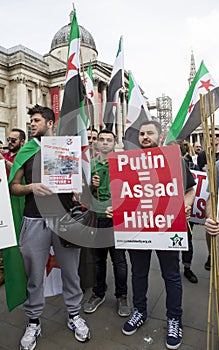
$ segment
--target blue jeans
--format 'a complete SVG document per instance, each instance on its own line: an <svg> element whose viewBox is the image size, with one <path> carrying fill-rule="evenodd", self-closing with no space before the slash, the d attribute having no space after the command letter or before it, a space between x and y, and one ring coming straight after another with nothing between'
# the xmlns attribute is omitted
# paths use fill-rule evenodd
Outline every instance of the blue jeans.
<svg viewBox="0 0 219 350"><path fill-rule="evenodd" d="M158 257L160 265L162 276L164 280L166 289L166 306L167 310L166 315L168 318L181 317L182 313L182 287L179 263L179 251L165 251L157 250L156 253ZM148 281L148 277L150 266L151 255L152 251L150 250L129 250L129 252L132 268L132 277L133 299L134 308L137 308L139 312L143 313L146 318L147 315L147 299Z"/></svg>

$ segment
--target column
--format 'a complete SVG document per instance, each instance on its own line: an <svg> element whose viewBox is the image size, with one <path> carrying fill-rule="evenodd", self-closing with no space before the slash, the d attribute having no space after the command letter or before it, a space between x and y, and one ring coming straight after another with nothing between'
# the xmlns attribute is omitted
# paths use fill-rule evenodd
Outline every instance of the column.
<svg viewBox="0 0 219 350"><path fill-rule="evenodd" d="M104 115L105 109L107 101L107 85L103 83L102 86L102 118Z"/></svg>
<svg viewBox="0 0 219 350"><path fill-rule="evenodd" d="M98 87L99 80L97 79L95 79L94 82L94 104L95 102L94 109L94 126L98 131L99 129L99 114L100 108L99 104Z"/></svg>
<svg viewBox="0 0 219 350"><path fill-rule="evenodd" d="M36 82L36 103L40 105L42 105L42 100L41 87L41 83L40 80L37 84Z"/></svg>
<svg viewBox="0 0 219 350"><path fill-rule="evenodd" d="M26 124L27 112L26 107L27 101L26 82L25 77L21 76L18 76L17 79L17 124L16 126L20 128L26 132Z"/></svg>

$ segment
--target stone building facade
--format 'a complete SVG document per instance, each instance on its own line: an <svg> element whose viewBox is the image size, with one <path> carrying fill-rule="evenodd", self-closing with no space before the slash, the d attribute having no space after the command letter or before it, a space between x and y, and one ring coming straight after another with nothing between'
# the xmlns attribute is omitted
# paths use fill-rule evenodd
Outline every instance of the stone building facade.
<svg viewBox="0 0 219 350"><path fill-rule="evenodd" d="M52 107L56 113L57 118L61 105L64 91L68 45L71 24L71 20L68 25L63 26L54 36L49 53L43 56L21 45L16 46L8 49L0 46L0 139L5 143L11 128L18 127L29 133L29 122L28 109L32 107L37 103L44 106ZM98 55L94 39L90 33L83 27L79 26L81 42L81 74L83 80L83 75L91 61L94 84L94 100L96 105L94 119L94 126L98 129L103 127L103 117L107 96L107 85L110 79L112 69L112 65L102 62L97 59ZM117 116L117 128L116 132L120 143L124 132L124 125L127 108L127 89L120 93L119 106ZM128 86L128 76L125 72L125 85Z"/></svg>

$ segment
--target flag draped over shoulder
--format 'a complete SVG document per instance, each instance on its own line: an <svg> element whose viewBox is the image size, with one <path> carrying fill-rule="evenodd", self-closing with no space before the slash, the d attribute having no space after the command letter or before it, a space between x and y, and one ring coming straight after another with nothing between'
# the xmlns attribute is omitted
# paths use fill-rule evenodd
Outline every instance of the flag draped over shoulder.
<svg viewBox="0 0 219 350"><path fill-rule="evenodd" d="M179 139L184 139L188 137L201 123L200 110L200 94L205 94L209 91L215 95L215 111L219 106L219 86L214 80L207 69L203 61L202 61L193 81L178 112L174 120L166 137L165 144L166 144L172 140Z"/></svg>
<svg viewBox="0 0 219 350"><path fill-rule="evenodd" d="M3 249L4 268L5 278L5 283L6 295L7 303L9 311L13 310L17 306L23 303L26 299L26 275L24 269L23 260L18 246ZM8 181L10 185L17 171L22 167L25 162L40 150L40 146L32 139L21 148L16 157L10 172L10 176ZM19 236L21 227L21 223L23 215L24 205L24 197L15 196L11 196L12 211L14 222L17 240L19 242Z"/></svg>
<svg viewBox="0 0 219 350"><path fill-rule="evenodd" d="M68 58L66 80L62 105L57 130L57 135L63 136L70 135L77 135L81 136L82 156L82 163L83 173L89 184L90 178L90 161L89 148L87 136L88 118L84 110L84 90L80 75L80 36L78 24L76 16L76 11L74 10L70 33L68 52Z"/></svg>
<svg viewBox="0 0 219 350"><path fill-rule="evenodd" d="M135 148L139 148L138 137L140 124L141 125L144 121L151 120L151 116L146 104L146 102L134 77L129 70L129 80L128 103L128 113L126 117L126 129L124 139L124 147L126 150Z"/></svg>
<svg viewBox="0 0 219 350"><path fill-rule="evenodd" d="M111 75L111 77L108 88L107 97L107 101L103 120L105 124L107 129L112 130L115 117L116 105L118 101L118 96L119 90L124 84L123 79L124 81L124 59L123 42L123 38L121 37L119 42L119 46L115 61Z"/></svg>

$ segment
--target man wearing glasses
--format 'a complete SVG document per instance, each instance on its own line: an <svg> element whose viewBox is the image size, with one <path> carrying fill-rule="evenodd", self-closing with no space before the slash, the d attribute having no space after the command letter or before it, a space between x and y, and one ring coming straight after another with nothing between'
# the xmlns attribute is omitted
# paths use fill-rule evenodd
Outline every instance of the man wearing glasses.
<svg viewBox="0 0 219 350"><path fill-rule="evenodd" d="M7 178L9 178L10 171L13 164L15 158L19 150L23 145L25 141L26 136L24 131L20 129L16 128L13 128L10 133L8 139L7 137L8 145L8 152L0 152L0 159L4 159L6 168ZM0 284L1 286L4 282L4 267L3 263L2 254L0 250Z"/></svg>
<svg viewBox="0 0 219 350"><path fill-rule="evenodd" d="M10 171L13 164L15 158L18 152L23 145L24 145L26 137L25 132L22 130L17 128L13 128L10 133L8 139L7 137L8 147L8 152L2 153L0 153L0 159L4 159L6 168L7 178L9 177Z"/></svg>

